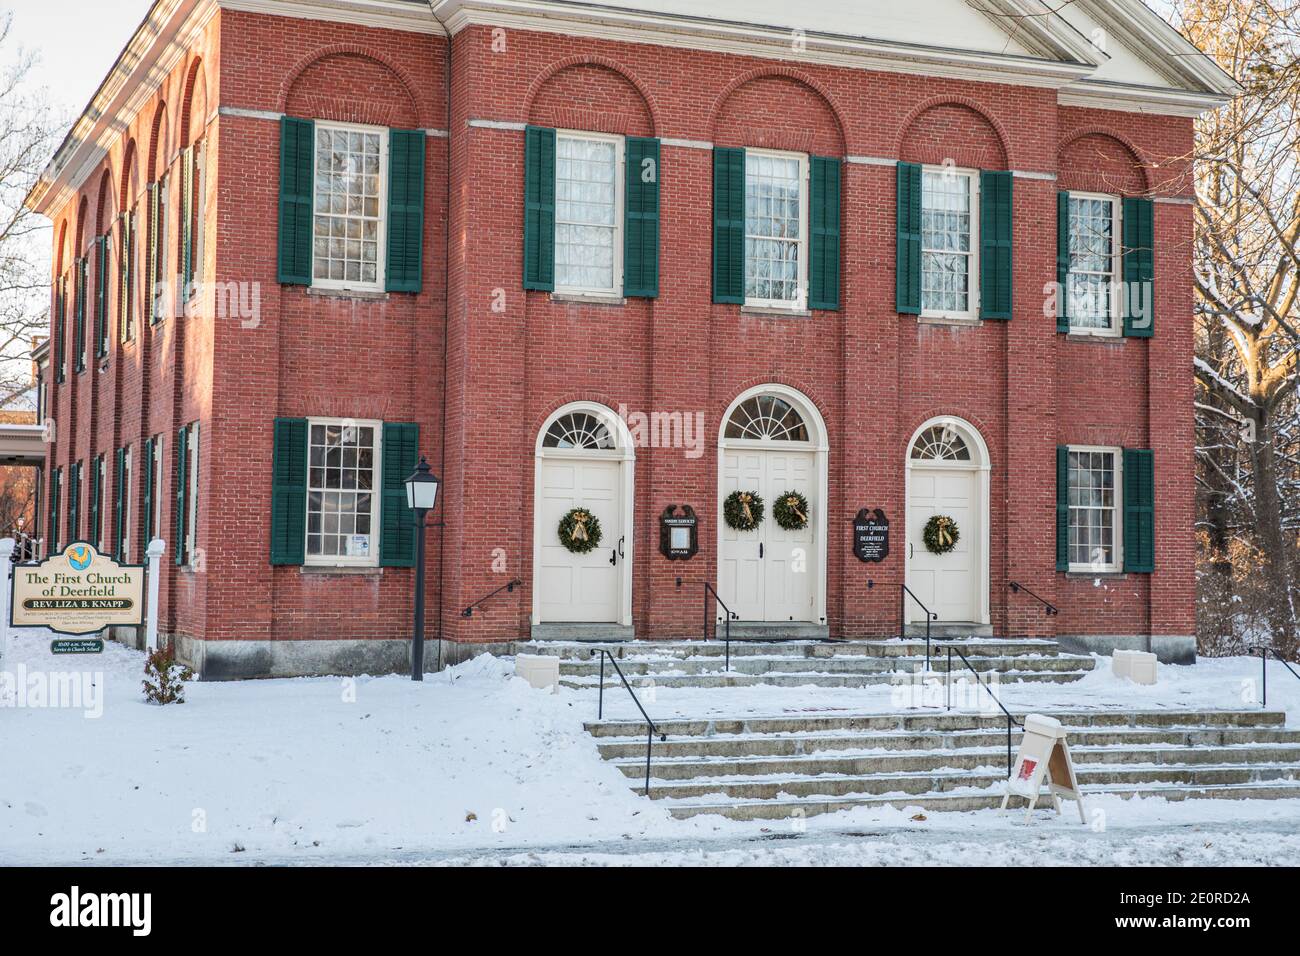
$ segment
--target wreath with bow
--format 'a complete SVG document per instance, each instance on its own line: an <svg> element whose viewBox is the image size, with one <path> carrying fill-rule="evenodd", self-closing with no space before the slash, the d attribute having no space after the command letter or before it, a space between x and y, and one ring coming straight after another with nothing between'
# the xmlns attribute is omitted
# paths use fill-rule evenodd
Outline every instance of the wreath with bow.
<svg viewBox="0 0 1300 956"><path fill-rule="evenodd" d="M805 496L798 491L790 490L779 496L773 507L773 516L777 523L782 529L792 531L802 530L807 527L808 523L809 504Z"/></svg>
<svg viewBox="0 0 1300 956"><path fill-rule="evenodd" d="M959 530L956 522L951 517L944 515L934 515L927 522L923 531L923 541L928 551L935 554L943 554L952 550L959 539Z"/></svg>
<svg viewBox="0 0 1300 956"><path fill-rule="evenodd" d="M724 519L729 527L739 531L750 531L758 527L764 517L764 501L756 492L738 490L731 493L725 500L723 510Z"/></svg>
<svg viewBox="0 0 1300 956"><path fill-rule="evenodd" d="M602 537L600 522L590 510L583 508L574 508L567 512L559 522L558 532L561 543L572 553L581 554L588 553L598 546Z"/></svg>

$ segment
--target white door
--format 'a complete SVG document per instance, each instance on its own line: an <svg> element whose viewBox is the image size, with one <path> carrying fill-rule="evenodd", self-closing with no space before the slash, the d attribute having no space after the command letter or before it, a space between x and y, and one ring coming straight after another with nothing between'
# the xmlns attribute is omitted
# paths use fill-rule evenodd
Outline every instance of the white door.
<svg viewBox="0 0 1300 956"><path fill-rule="evenodd" d="M537 581L541 622L615 622L619 621L621 569L618 542L623 529L622 464L619 460L546 457L542 461L538 514L540 541ZM568 511L579 506L589 510L600 523L603 538L598 546L586 554L575 554L559 542L558 525Z"/></svg>
<svg viewBox="0 0 1300 956"><path fill-rule="evenodd" d="M815 461L813 452L742 448L730 448L723 451L723 478L719 514L726 497L736 490L754 490L763 498L765 515L758 529L740 533L723 523L719 590L723 600L743 621L814 621L814 579L820 571L820 551L816 546L815 523L810 519L818 506ZM799 531L783 530L776 522L772 512L779 497L790 491L798 491L809 501L809 523Z"/></svg>
<svg viewBox="0 0 1300 956"><path fill-rule="evenodd" d="M981 505L978 493L979 471L965 468L912 466L910 477L907 526L908 562L908 586L922 603L938 616L938 622L977 622L981 621L980 598L981 573L978 565L983 537ZM954 519L960 532L957 543L951 551L937 556L925 547L923 533L927 523L934 515L945 515ZM908 601L908 621L924 622L924 614L913 601Z"/></svg>

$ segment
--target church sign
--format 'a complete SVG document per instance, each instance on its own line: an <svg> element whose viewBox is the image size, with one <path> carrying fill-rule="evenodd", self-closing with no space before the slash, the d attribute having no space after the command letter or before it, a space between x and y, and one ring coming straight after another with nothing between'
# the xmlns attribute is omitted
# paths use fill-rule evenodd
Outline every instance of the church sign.
<svg viewBox="0 0 1300 956"><path fill-rule="evenodd" d="M889 555L889 523L882 509L871 509L862 508L853 521L853 552L861 561L874 563L883 561Z"/></svg>
<svg viewBox="0 0 1300 956"><path fill-rule="evenodd" d="M57 633L73 635L92 634L113 626L135 626L143 623L145 570L143 566L122 564L99 552L89 543L77 542L38 564L14 565L10 624L16 627L46 627Z"/></svg>

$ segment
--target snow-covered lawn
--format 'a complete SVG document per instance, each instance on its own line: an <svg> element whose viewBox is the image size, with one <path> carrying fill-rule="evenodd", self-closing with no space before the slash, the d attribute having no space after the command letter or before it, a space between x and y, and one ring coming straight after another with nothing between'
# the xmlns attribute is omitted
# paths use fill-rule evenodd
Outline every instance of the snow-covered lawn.
<svg viewBox="0 0 1300 956"><path fill-rule="evenodd" d="M0 706L0 863L344 862L837 863L982 862L1136 863L1295 862L1299 857L1300 801L1225 802L1095 799L1106 825L1095 830L1043 813L1031 829L993 813L941 814L865 809L792 823L742 823L710 818L674 821L662 807L634 795L619 769L601 760L582 724L595 717L595 690L540 693L512 676L510 663L485 656L416 684L402 677L301 679L189 684L184 705L161 708L144 703L140 690L143 655L110 642L102 655L54 657L46 634L26 633L14 639L10 672L22 667L29 687L54 672L90 671L97 696L77 708ZM1097 672L1074 685L1004 685L1002 698L1015 710L1096 706L1242 707L1242 682L1258 679L1258 662L1246 659L1205 662L1194 668L1162 667L1156 689L1116 682L1102 658ZM889 687L849 690L808 688L658 689L646 705L653 717L757 714L835 708L864 712L895 709ZM1270 707L1286 707L1292 725L1300 718L1300 682L1280 672L1270 676ZM634 708L621 689L606 692L606 717L632 717Z"/></svg>

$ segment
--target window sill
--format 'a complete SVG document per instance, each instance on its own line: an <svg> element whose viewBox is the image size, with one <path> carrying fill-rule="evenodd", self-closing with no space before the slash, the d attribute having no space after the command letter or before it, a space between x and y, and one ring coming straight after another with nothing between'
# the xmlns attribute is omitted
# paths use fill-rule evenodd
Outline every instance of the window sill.
<svg viewBox="0 0 1300 956"><path fill-rule="evenodd" d="M1124 341L1123 335L1112 332L1091 332L1079 330L1071 330L1066 336L1067 341L1072 342L1117 345L1122 345Z"/></svg>
<svg viewBox="0 0 1300 956"><path fill-rule="evenodd" d="M353 290L310 286L305 288L308 296L366 301L385 301L389 299L389 293L383 291L367 290Z"/></svg>
<svg viewBox="0 0 1300 956"><path fill-rule="evenodd" d="M968 327L979 326L982 320L977 317L965 317L930 315L917 315L917 324Z"/></svg>
<svg viewBox="0 0 1300 956"><path fill-rule="evenodd" d="M622 306L626 304L626 298L620 295L593 293L563 292L552 292L549 297L551 301L562 303L606 305Z"/></svg>
<svg viewBox="0 0 1300 956"><path fill-rule="evenodd" d="M376 566L335 565L318 564L305 564L300 567L300 573L307 575L338 575L361 576L382 576L384 568Z"/></svg>
<svg viewBox="0 0 1300 956"><path fill-rule="evenodd" d="M740 310L742 314L746 314L784 318L800 318L811 317L812 312L806 309L793 307L785 308L777 306L742 305Z"/></svg>
<svg viewBox="0 0 1300 956"><path fill-rule="evenodd" d="M1120 570L1110 570L1090 571L1079 569L1072 569L1065 572L1067 580L1076 579L1080 580L1101 578L1112 579L1126 579L1130 573Z"/></svg>

